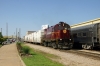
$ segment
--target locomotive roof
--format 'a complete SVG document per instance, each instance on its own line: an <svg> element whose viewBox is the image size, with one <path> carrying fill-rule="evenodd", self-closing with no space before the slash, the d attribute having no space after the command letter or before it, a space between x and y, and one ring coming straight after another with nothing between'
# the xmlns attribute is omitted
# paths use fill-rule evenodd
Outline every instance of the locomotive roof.
<svg viewBox="0 0 100 66"><path fill-rule="evenodd" d="M79 27L71 28L71 30L75 30L84 29L88 29L92 28L95 24L88 24L90 25L86 25Z"/></svg>
<svg viewBox="0 0 100 66"><path fill-rule="evenodd" d="M77 24L71 26L71 28L82 27L83 26L90 25L98 23L100 23L100 18L98 18L96 19L84 22Z"/></svg>

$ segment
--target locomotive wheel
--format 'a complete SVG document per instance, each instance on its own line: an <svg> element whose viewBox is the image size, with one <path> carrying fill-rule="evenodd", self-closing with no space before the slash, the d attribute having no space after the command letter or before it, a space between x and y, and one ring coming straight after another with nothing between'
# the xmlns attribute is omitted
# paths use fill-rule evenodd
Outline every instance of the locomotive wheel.
<svg viewBox="0 0 100 66"><path fill-rule="evenodd" d="M63 46L58 44L58 47L60 50L63 49Z"/></svg>
<svg viewBox="0 0 100 66"><path fill-rule="evenodd" d="M52 43L52 47L55 49L59 48L58 47L56 43Z"/></svg>
<svg viewBox="0 0 100 66"><path fill-rule="evenodd" d="M87 49L87 44L85 44L84 46L83 44L83 49Z"/></svg>
<svg viewBox="0 0 100 66"><path fill-rule="evenodd" d="M44 46L47 47L49 45L45 42L44 41Z"/></svg>
<svg viewBox="0 0 100 66"><path fill-rule="evenodd" d="M93 46L92 45L88 45L86 44L82 47L85 49L93 49Z"/></svg>
<svg viewBox="0 0 100 66"><path fill-rule="evenodd" d="M88 45L87 48L88 49L92 50L93 48L93 46L92 45Z"/></svg>

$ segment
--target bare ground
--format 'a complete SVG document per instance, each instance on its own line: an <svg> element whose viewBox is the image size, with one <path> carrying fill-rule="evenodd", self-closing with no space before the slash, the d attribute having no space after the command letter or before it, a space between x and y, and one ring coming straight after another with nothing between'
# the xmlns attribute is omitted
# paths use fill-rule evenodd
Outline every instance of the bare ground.
<svg viewBox="0 0 100 66"><path fill-rule="evenodd" d="M62 52L58 50L53 49L46 47L38 45L30 44L25 44L31 47L32 48L37 49L35 50L40 50L44 52L56 55L60 57L61 58L56 59L52 58L52 60L54 60L63 64L65 65L63 66L100 66L100 61L99 60L95 60L84 56L77 55L75 54ZM66 49L66 51L67 51L67 50Z"/></svg>

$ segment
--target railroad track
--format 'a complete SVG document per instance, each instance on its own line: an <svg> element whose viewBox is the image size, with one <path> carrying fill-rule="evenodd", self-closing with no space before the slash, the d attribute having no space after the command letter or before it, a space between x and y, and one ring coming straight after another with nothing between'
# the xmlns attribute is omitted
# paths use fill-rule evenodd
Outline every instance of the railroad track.
<svg viewBox="0 0 100 66"><path fill-rule="evenodd" d="M94 50L89 50L77 49L65 50L63 50L55 49L62 52L70 53L78 55L88 57L86 58L91 58L96 60L100 60L100 51ZM48 47L49 48L53 49L54 48Z"/></svg>
<svg viewBox="0 0 100 66"><path fill-rule="evenodd" d="M63 52L75 54L80 56L84 56L88 58L91 58L96 60L100 60L100 53L98 52L99 53L94 53L91 51L90 53L89 50L82 51L78 50L59 50ZM95 51L94 50L94 52L95 52Z"/></svg>
<svg viewBox="0 0 100 66"><path fill-rule="evenodd" d="M96 60L100 60L100 51L92 50L84 50L80 49L80 50L75 49L67 50L63 50L55 49L62 52L63 52L75 54L81 56L88 57L86 58L91 58ZM54 48L48 47L49 49L53 49Z"/></svg>

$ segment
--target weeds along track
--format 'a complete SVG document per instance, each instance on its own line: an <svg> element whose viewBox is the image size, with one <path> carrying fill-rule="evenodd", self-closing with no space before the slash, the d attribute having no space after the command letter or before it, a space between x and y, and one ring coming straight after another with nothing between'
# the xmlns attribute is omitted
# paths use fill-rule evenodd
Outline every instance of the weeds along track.
<svg viewBox="0 0 100 66"><path fill-rule="evenodd" d="M95 51L93 50L94 51L88 50L83 51L85 50L77 50L74 49L70 50L59 50L63 52L75 54L80 56L84 56L88 58L91 58L95 60L100 60L100 52Z"/></svg>

